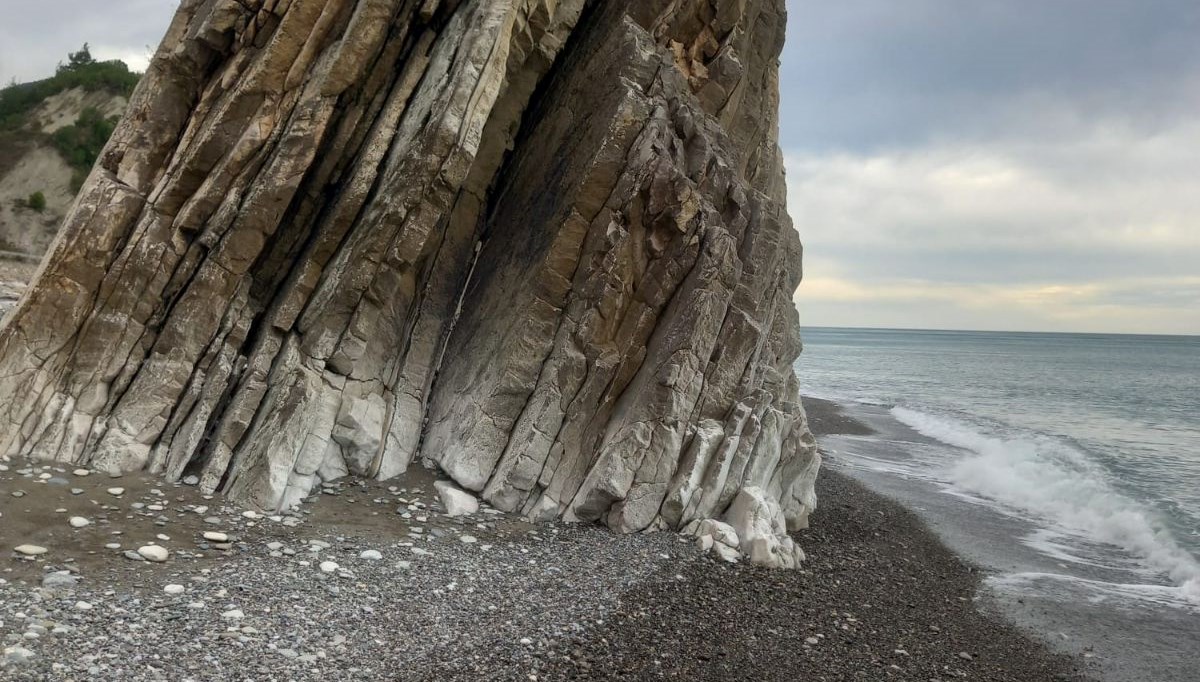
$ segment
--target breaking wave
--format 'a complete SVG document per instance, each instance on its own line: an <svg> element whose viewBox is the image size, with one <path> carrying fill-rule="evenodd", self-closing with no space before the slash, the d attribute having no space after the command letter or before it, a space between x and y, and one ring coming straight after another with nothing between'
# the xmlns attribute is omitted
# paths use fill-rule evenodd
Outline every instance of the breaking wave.
<svg viewBox="0 0 1200 682"><path fill-rule="evenodd" d="M949 483L963 491L991 500L1009 510L1039 519L1091 540L1114 546L1141 558L1148 566L1168 576L1187 600L1200 604L1200 561L1179 544L1161 517L1152 509L1115 489L1108 481L1107 473L1083 452L1061 440L1034 433L1003 437L985 434L966 422L895 406L892 415L921 434L966 451L970 454L949 464L946 476Z"/></svg>

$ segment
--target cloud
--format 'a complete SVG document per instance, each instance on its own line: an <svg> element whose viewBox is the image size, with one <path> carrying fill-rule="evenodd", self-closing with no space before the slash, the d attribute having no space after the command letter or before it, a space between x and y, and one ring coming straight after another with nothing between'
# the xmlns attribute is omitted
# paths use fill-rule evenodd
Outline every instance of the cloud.
<svg viewBox="0 0 1200 682"><path fill-rule="evenodd" d="M923 280L891 281L882 286L861 284L853 279L820 275L808 278L796 297L803 321L810 326L864 326L863 319L871 320L868 326L902 328L1131 333L1196 334L1197 328L1194 312L1200 304L1200 277L1153 278L1066 284L1027 284L1008 287L982 284L947 285Z"/></svg>
<svg viewBox="0 0 1200 682"><path fill-rule="evenodd" d="M55 0L32 4L24 0L0 0L0 83L31 81L52 76L58 63L64 61L68 53L77 49L85 42L89 43L96 59L122 59L136 70L144 69L150 56L157 47L179 3L175 0Z"/></svg>
<svg viewBox="0 0 1200 682"><path fill-rule="evenodd" d="M1200 158L1189 151L1200 148L1200 121L1150 135L1123 127L1097 126L1051 144L1006 139L942 144L872 154L826 153L788 155L789 209L806 244L806 280L796 297L812 324L1009 328L1200 332L1200 191ZM919 306L942 306L934 316Z"/></svg>
<svg viewBox="0 0 1200 682"><path fill-rule="evenodd" d="M796 296L808 324L993 329L1200 332L1200 191L1200 47L1200 5L1192 0L1063 0L1049 3L940 0L848 0L836 3L789 0L789 43L783 55L781 140L789 166L789 206L806 247L806 281Z"/></svg>
<svg viewBox="0 0 1200 682"><path fill-rule="evenodd" d="M1016 131L1051 139L1097 119L1126 122L1143 128L1170 127L1200 111L1200 52L1194 45L1200 31L1200 4L1190 0L1059 0L1052 2L929 0L845 0L841 2L789 1L789 38L782 77L783 145L790 149L866 151L961 137L984 137Z"/></svg>

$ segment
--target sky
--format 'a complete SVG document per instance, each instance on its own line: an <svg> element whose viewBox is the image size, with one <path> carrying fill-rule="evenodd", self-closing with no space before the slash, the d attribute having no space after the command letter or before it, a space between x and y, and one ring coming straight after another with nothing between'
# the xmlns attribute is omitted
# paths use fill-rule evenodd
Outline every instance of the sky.
<svg viewBox="0 0 1200 682"><path fill-rule="evenodd" d="M787 0L790 33L781 68L781 144L788 164L789 208L805 246L805 279L796 296L803 325L914 328L1200 334L1200 38L1200 1L1187 0ZM48 77L67 53L88 41L97 59L119 58L143 70L178 3L172 0L51 0L30 11L28 0L0 0L0 83Z"/></svg>
<svg viewBox="0 0 1200 682"><path fill-rule="evenodd" d="M788 164L789 208L805 245L805 280L795 296L804 325L955 329L1200 334L1200 4L1194 0L789 0L789 39L781 66L781 144Z"/></svg>

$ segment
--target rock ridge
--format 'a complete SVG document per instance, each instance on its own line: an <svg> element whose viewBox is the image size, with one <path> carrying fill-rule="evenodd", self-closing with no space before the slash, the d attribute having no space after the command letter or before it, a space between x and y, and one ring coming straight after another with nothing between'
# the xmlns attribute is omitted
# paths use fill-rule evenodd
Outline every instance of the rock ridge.
<svg viewBox="0 0 1200 682"><path fill-rule="evenodd" d="M195 475L205 491L220 491L265 510L291 507L324 482L350 474L387 479L424 460L499 508L538 518L600 522L620 532L672 528L725 517L758 563L793 566L802 555L785 534L807 523L819 458L805 419L792 366L801 349L792 295L801 278L801 246L786 212L782 157L777 146L778 60L786 24L783 0L186 0L32 284L0 331L0 451L123 472L146 469L172 479Z"/></svg>

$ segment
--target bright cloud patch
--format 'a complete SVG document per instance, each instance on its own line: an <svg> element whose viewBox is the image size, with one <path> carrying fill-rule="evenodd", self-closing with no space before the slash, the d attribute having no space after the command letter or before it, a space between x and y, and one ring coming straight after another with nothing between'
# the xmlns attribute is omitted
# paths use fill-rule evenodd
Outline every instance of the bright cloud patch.
<svg viewBox="0 0 1200 682"><path fill-rule="evenodd" d="M1200 186L1200 123L1149 134L1121 128L1097 127L1074 139L1028 141L1005 139L973 144L938 144L895 152L789 155L789 208L806 243L807 279L797 298L810 324L829 324L1200 333Z"/></svg>

